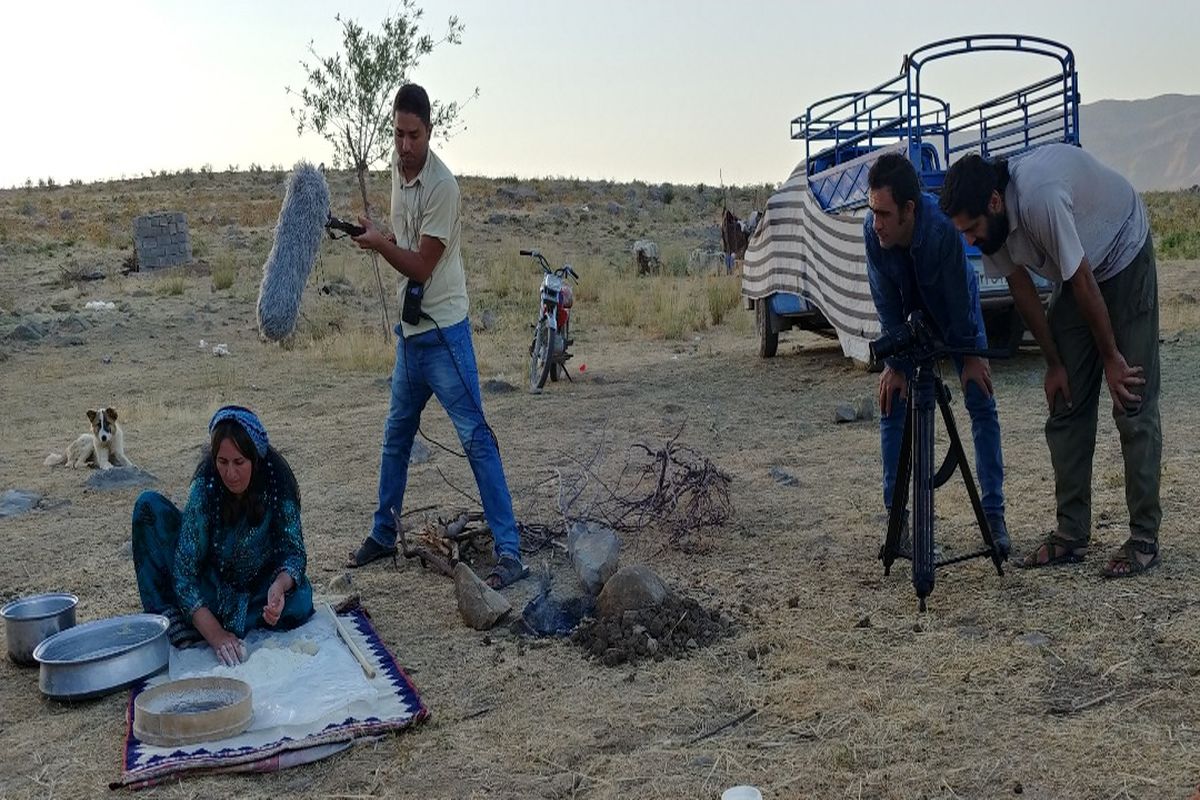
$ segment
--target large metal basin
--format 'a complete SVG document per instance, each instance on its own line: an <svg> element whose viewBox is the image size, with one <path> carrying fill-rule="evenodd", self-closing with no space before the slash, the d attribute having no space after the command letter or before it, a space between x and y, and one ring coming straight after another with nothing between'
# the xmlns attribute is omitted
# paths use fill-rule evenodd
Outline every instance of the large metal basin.
<svg viewBox="0 0 1200 800"><path fill-rule="evenodd" d="M33 654L34 649L44 640L54 634L74 626L76 621L75 613L78 599L75 595L67 593L49 593L15 599L0 608L0 615L5 621L5 626L8 656L16 663L32 665L36 663Z"/></svg>
<svg viewBox="0 0 1200 800"><path fill-rule="evenodd" d="M94 621L55 634L38 645L33 654L40 665L39 687L44 694L55 700L76 700L100 696L128 686L167 667L170 647L166 633L169 623L165 617L152 614L135 614Z"/></svg>

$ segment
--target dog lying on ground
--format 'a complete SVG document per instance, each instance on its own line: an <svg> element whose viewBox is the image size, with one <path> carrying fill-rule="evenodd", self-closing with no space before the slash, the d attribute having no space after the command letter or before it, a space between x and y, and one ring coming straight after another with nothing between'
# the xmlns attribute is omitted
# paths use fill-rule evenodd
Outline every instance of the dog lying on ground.
<svg viewBox="0 0 1200 800"><path fill-rule="evenodd" d="M117 421L117 411L109 406L95 410L88 410L87 415L92 428L91 432L82 434L67 447L65 454L50 453L45 460L45 465L50 466L65 464L74 468L91 466L106 470L110 469L115 465L125 467L134 466L124 453L124 433Z"/></svg>

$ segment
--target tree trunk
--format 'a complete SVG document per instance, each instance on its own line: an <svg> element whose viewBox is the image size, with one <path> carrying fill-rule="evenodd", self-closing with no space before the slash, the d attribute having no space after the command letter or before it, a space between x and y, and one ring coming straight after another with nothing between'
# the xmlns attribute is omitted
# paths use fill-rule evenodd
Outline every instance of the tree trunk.
<svg viewBox="0 0 1200 800"><path fill-rule="evenodd" d="M356 153L348 128L346 132L347 143L355 164L356 173L363 203L363 216L370 218L370 207L366 183L367 165L364 159ZM381 310L384 340L390 342L391 327L384 286L378 262L379 258L378 253L372 251L371 256L381 302Z"/></svg>

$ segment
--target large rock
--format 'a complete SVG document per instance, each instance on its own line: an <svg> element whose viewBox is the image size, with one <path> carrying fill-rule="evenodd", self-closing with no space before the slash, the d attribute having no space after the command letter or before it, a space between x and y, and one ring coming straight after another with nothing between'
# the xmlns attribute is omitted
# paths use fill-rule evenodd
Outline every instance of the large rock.
<svg viewBox="0 0 1200 800"><path fill-rule="evenodd" d="M87 479L87 486L92 489L103 491L152 486L158 482L157 477L135 466L129 467L114 467L107 470L97 470Z"/></svg>
<svg viewBox="0 0 1200 800"><path fill-rule="evenodd" d="M418 439L414 439L410 453L409 462L410 465L419 465L428 462L432 457L432 453L428 446Z"/></svg>
<svg viewBox="0 0 1200 800"><path fill-rule="evenodd" d="M597 609L600 616L610 618L619 617L627 611L657 607L665 601L670 593L664 582L648 567L640 565L622 567L606 582L597 600Z"/></svg>
<svg viewBox="0 0 1200 800"><path fill-rule="evenodd" d="M34 509L42 499L42 495L33 491L17 489L12 489L0 494L0 518L17 516L28 512Z"/></svg>
<svg viewBox="0 0 1200 800"><path fill-rule="evenodd" d="M588 593L594 595L599 593L607 582L617 570L620 544L616 534L612 529L594 522L574 522L568 532L568 551L574 570Z"/></svg>
<svg viewBox="0 0 1200 800"><path fill-rule="evenodd" d="M466 624L477 630L489 630L503 617L510 612L512 607L509 601L482 581L467 564L460 562L454 567L454 578L459 612Z"/></svg>

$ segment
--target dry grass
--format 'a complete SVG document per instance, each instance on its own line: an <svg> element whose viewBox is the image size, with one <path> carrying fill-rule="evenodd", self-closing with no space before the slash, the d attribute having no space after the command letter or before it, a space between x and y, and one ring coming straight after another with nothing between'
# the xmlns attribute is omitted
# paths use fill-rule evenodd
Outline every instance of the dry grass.
<svg viewBox="0 0 1200 800"><path fill-rule="evenodd" d="M186 278L181 275L170 275L157 278L154 282L154 289L155 293L161 296L178 296L183 295L188 285Z"/></svg>
<svg viewBox="0 0 1200 800"><path fill-rule="evenodd" d="M232 256L226 255L217 259L213 265L211 275L213 291L222 291L231 287L234 283L238 274L238 267Z"/></svg>
<svg viewBox="0 0 1200 800"><path fill-rule="evenodd" d="M379 327L355 327L336 334L312 339L307 347L311 355L337 370L364 374L389 375L395 360L395 348L394 339L385 339Z"/></svg>

